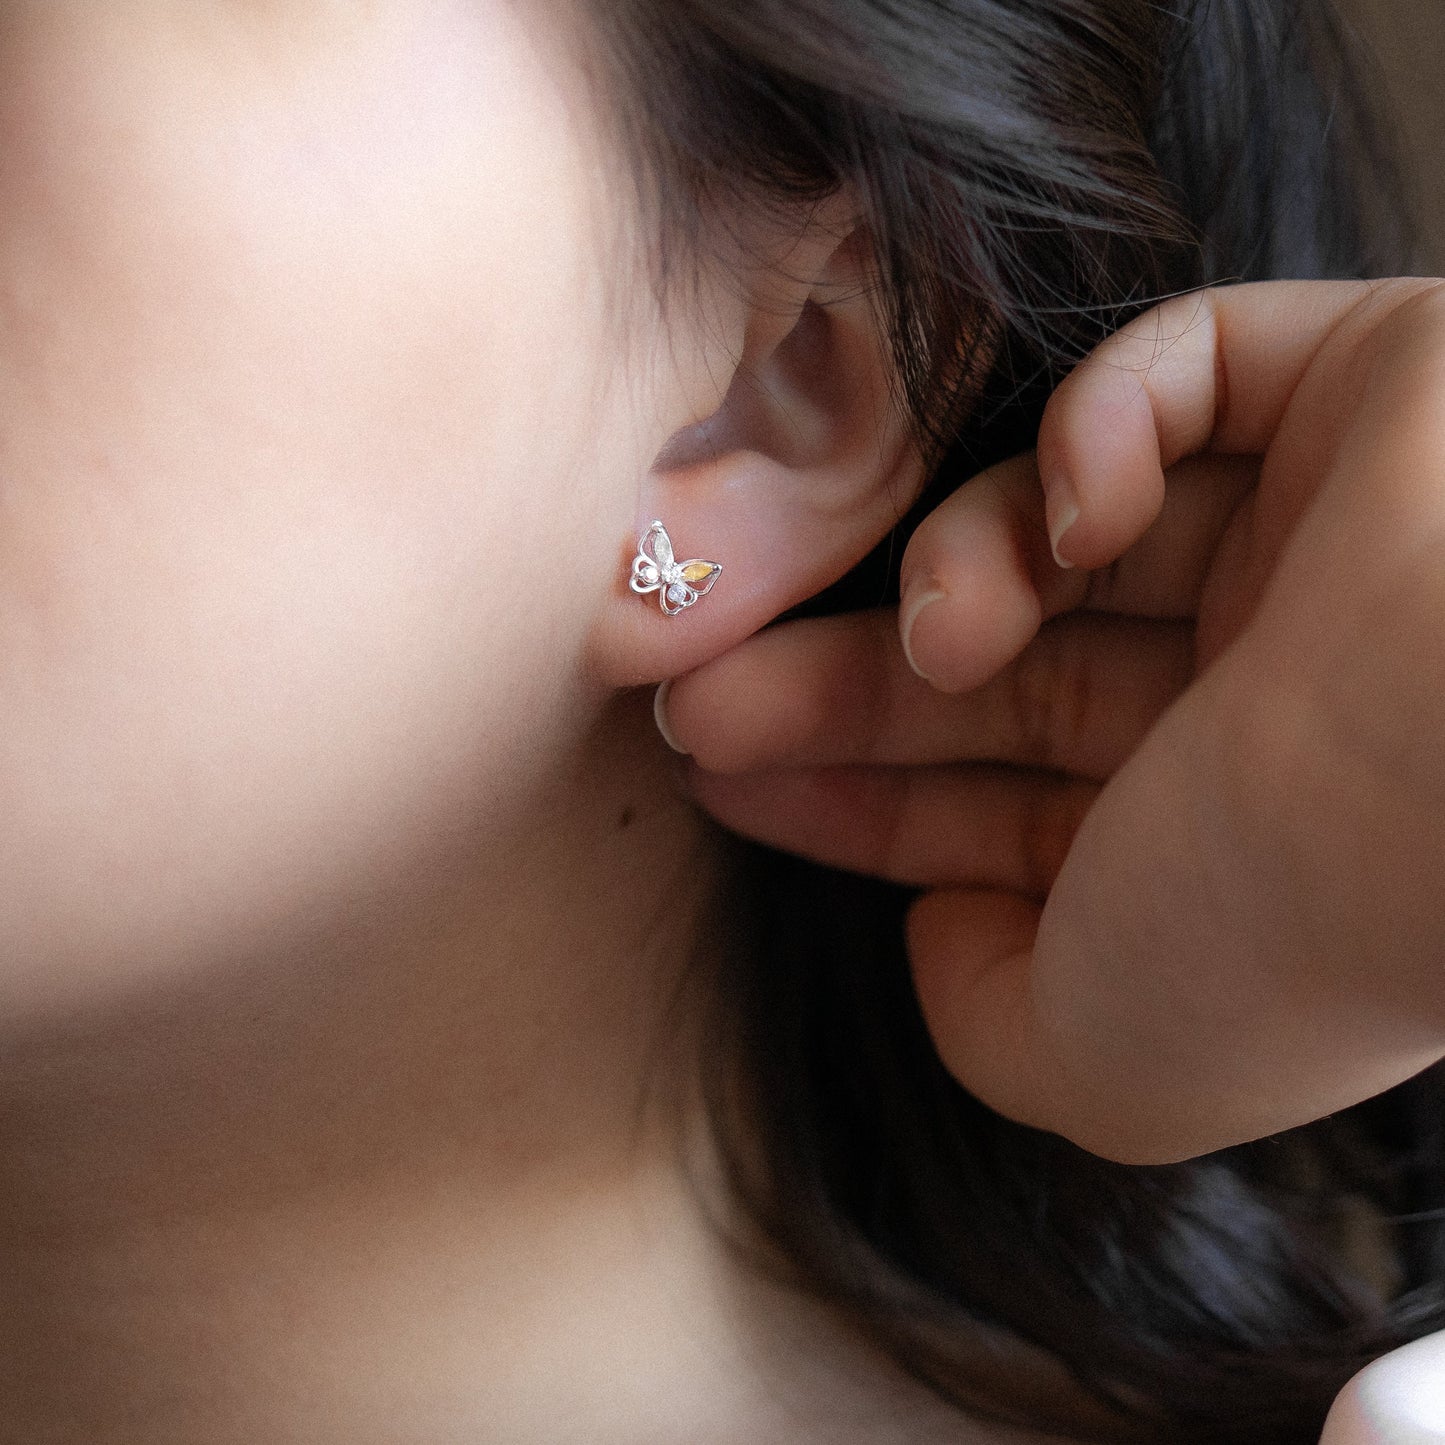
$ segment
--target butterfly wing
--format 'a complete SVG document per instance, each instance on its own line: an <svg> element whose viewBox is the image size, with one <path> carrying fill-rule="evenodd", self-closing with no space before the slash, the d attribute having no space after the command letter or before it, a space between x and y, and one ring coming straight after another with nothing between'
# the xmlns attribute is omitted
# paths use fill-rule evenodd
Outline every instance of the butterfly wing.
<svg viewBox="0 0 1445 1445"><path fill-rule="evenodd" d="M640 542L640 549L633 561L630 585L634 591L643 594L656 590L663 584L664 574L673 561L673 551L666 531L660 521L654 521Z"/></svg>
<svg viewBox="0 0 1445 1445"><path fill-rule="evenodd" d="M693 559L679 564L679 571L683 581L695 594L694 599L710 591L721 572L721 564L701 559Z"/></svg>
<svg viewBox="0 0 1445 1445"><path fill-rule="evenodd" d="M668 583L661 595L661 606L668 615L673 615L690 606L711 589L721 571L721 565L700 559L693 559L678 565L679 580Z"/></svg>
<svg viewBox="0 0 1445 1445"><path fill-rule="evenodd" d="M651 524L641 543L641 553L654 563L660 573L665 573L674 563L674 553L668 533L661 522L655 520Z"/></svg>
<svg viewBox="0 0 1445 1445"><path fill-rule="evenodd" d="M661 609L669 616L675 615L693 604L699 595L693 588L682 582L674 582L666 585L660 594Z"/></svg>
<svg viewBox="0 0 1445 1445"><path fill-rule="evenodd" d="M637 593L644 594L657 590L661 583L661 576L655 563L645 555L640 553L633 559L630 587Z"/></svg>

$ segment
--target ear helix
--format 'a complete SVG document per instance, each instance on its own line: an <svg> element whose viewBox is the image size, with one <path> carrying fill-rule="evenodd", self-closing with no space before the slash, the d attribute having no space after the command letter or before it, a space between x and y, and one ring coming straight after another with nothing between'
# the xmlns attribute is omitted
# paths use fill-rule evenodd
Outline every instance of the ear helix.
<svg viewBox="0 0 1445 1445"><path fill-rule="evenodd" d="M722 570L721 564L699 558L678 562L669 536L661 521L654 520L639 541L637 554L631 564L630 588L641 596L656 591L663 614L674 616L693 605L711 590Z"/></svg>

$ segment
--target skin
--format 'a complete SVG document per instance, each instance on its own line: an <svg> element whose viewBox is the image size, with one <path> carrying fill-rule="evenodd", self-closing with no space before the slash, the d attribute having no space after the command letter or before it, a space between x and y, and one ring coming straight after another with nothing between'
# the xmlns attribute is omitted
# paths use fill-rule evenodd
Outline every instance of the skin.
<svg viewBox="0 0 1445 1445"><path fill-rule="evenodd" d="M847 195L723 259L686 315L616 314L606 283L636 266L616 158L571 58L582 31L566 7L482 0L378 0L374 3L5 0L0 12L0 1011L0 1144L5 1164L0 1415L9 1438L58 1442L428 1441L958 1440L960 1426L826 1316L741 1274L705 1227L685 1173L717 1192L691 1086L692 1018L666 1010L687 961L725 943L726 840L682 795L674 758L652 728L650 683L700 670L845 571L883 536L920 485L870 309L856 297L865 255ZM635 541L652 518L726 571L702 606L673 620L625 588Z"/></svg>
<svg viewBox="0 0 1445 1445"><path fill-rule="evenodd" d="M5 0L0 16L0 1141L5 1167L0 1412L7 1438L57 1442L847 1440L957 1427L826 1313L745 1276L705 1225L700 1203L715 1183L692 1089L693 1017L667 1009L687 965L726 943L727 840L681 793L675 759L652 725L650 684L700 666L845 571L883 536L922 483L861 282L866 253L848 196L743 236L681 312L616 309L641 253L600 108L573 64L581 22L568 8L484 0L216 0ZM725 566L709 597L677 619L625 585L638 537L657 516L680 548Z"/></svg>
<svg viewBox="0 0 1445 1445"><path fill-rule="evenodd" d="M1437 544L1445 532L1445 281L1405 277L1381 282L1276 282L1219 288L1163 303L1102 344L1050 397L1034 452L1009 460L958 493L917 528L903 561L901 608L779 627L669 689L673 735L694 753L693 794L731 828L837 865L923 887L908 916L908 945L920 1001L941 1058L958 1079L1001 1112L1124 1163L1170 1163L1299 1125L1376 1094L1445 1057L1444 913L1438 867L1445 854L1445 579Z"/></svg>

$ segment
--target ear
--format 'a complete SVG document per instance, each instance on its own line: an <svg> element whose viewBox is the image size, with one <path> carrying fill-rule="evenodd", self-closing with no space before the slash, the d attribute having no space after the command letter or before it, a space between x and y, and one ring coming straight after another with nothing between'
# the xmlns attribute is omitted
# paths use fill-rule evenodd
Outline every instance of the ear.
<svg viewBox="0 0 1445 1445"><path fill-rule="evenodd" d="M870 301L872 240L842 198L819 210L784 258L752 271L737 303L742 344L718 384L722 399L711 414L673 434L641 480L630 535L618 538L615 597L602 607L590 643L590 670L608 688L636 686L679 675L734 647L772 619L835 581L868 554L905 513L924 485L923 463L893 389L891 349ZM629 587L632 558L654 518L666 527L678 562L702 558L722 568L711 590L673 617L662 612L657 591L640 595Z"/></svg>

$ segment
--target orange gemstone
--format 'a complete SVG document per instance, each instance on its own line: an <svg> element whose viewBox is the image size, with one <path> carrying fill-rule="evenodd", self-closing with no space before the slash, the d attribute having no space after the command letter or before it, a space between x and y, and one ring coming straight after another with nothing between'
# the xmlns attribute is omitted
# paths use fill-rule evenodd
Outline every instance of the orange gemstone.
<svg viewBox="0 0 1445 1445"><path fill-rule="evenodd" d="M705 580L713 572L713 564L703 561L698 561L685 565L681 570L681 574L686 581L691 584Z"/></svg>

